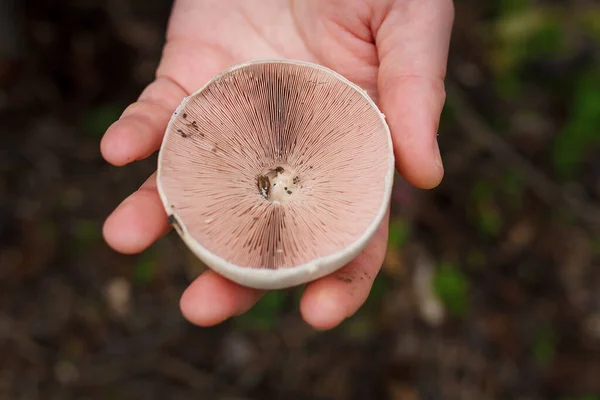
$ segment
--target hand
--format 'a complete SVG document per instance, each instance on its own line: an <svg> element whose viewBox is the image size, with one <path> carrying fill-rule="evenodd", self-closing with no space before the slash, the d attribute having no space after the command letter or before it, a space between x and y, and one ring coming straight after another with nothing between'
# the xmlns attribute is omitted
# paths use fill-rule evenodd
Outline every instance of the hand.
<svg viewBox="0 0 600 400"><path fill-rule="evenodd" d="M120 119L109 128L101 143L102 155L109 162L119 167L149 156L158 149L170 117L183 98L202 86L215 75L233 64L258 58L290 58L322 64L340 73L366 90L386 116L392 132L397 169L408 182L420 188L433 188L439 183L444 173L436 139L440 114L445 100L444 80L454 9L450 0L176 0L171 15L163 55L154 81L143 92L137 102L127 108ZM332 328L357 311L367 298L372 282L382 265L387 245L388 221L387 216L366 249L354 260L340 271L345 275L368 276L369 280L356 279L348 283L331 275L307 284L300 305L302 315L306 322L318 329ZM104 225L104 238L116 250L128 254L141 252L169 231L166 215L156 190L154 174L109 216ZM261 291L240 286L208 270L196 279L181 297L181 311L190 322L203 326L210 326L249 310L261 296Z"/></svg>

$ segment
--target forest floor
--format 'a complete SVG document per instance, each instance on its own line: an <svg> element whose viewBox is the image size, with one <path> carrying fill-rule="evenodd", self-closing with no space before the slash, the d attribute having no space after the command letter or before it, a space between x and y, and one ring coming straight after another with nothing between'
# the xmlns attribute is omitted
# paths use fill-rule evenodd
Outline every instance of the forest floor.
<svg viewBox="0 0 600 400"><path fill-rule="evenodd" d="M270 292L250 312L213 328L196 328L182 318L178 303L182 291L204 268L172 232L141 255L127 256L112 251L101 238L102 219L154 170L156 157L120 169L108 165L99 155L99 141L105 129L151 80L160 54L170 3L166 1L27 1L17 15L22 38L4 36L17 52L0 60L0 399L16 399L307 399L420 399L600 400L600 134L600 6L589 1L456 1L456 22L448 73L448 100L440 128L440 143L447 173L442 184L432 191L415 190L398 179L394 190L388 254L365 307L339 327L327 332L315 332L302 321L297 308L299 289Z"/></svg>

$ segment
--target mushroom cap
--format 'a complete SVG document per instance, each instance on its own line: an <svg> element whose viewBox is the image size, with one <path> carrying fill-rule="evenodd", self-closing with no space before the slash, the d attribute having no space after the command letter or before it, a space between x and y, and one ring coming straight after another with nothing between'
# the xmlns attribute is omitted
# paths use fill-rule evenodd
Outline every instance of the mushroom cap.
<svg viewBox="0 0 600 400"><path fill-rule="evenodd" d="M244 286L261 289L280 289L305 283L332 273L352 260L363 250L385 217L389 203L394 175L394 158L390 132L384 116L365 91L339 74L323 66L294 60L255 60L233 66L216 76L196 92L185 98L170 119L158 157L157 188L170 222L192 252L217 273Z"/></svg>

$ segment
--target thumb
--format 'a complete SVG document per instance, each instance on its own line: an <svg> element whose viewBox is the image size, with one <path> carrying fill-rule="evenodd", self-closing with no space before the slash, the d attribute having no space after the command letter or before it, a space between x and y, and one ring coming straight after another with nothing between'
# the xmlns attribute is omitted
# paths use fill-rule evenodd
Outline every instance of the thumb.
<svg viewBox="0 0 600 400"><path fill-rule="evenodd" d="M441 180L444 172L437 142L437 133L440 115L445 101L444 80L451 32L454 14L453 3L449 0L423 0L416 2L397 1L387 14L376 34L376 40L380 61L378 84L381 108L386 115L393 138L397 169L409 183L422 188L431 188L437 186Z"/></svg>

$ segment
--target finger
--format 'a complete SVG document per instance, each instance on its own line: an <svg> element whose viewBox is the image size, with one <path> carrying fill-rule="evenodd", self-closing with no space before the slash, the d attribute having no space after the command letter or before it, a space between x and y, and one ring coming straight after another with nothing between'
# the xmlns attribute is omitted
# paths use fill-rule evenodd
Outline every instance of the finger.
<svg viewBox="0 0 600 400"><path fill-rule="evenodd" d="M377 32L376 39L377 47L380 57L380 69L378 80L380 104L392 131L397 169L408 182L422 188L432 188L439 184L443 176L443 168L437 142L437 133L440 115L445 101L444 79L454 13L452 0L424 0L420 1L400 1L389 11Z"/></svg>
<svg viewBox="0 0 600 400"><path fill-rule="evenodd" d="M218 46L211 45L201 41L191 40L183 35L180 37L171 35L163 50L163 56L157 71L157 76L176 76L178 85L185 91L189 93L193 93L205 85L208 81L228 67L240 61L233 58L219 49Z"/></svg>
<svg viewBox="0 0 600 400"><path fill-rule="evenodd" d="M138 101L130 105L123 113L119 120L112 124L105 134L101 142L101 152L104 158L113 165L121 166L136 160L146 158L159 148L167 125L172 114L187 93L173 81L164 77L158 78L145 89Z"/></svg>
<svg viewBox="0 0 600 400"><path fill-rule="evenodd" d="M373 282L383 263L387 246L389 212L368 245L353 261L338 271L332 274L308 284L303 294L300 305L300 310L305 321L316 329L324 330L333 328L339 324L346 318L354 314L365 302L371 289Z"/></svg>
<svg viewBox="0 0 600 400"><path fill-rule="evenodd" d="M207 270L202 274L186 289L181 298L180 303L181 310L185 318L192 323L201 326L212 326L220 323L233 316L241 314L249 310L260 298L264 292L239 285L225 278L211 270Z"/></svg>
<svg viewBox="0 0 600 400"><path fill-rule="evenodd" d="M147 87L138 100L127 108L120 119L113 124L107 131L101 143L101 151L105 159L114 165L121 166L136 160L146 158L159 148L169 121L173 113L184 98L204 85L212 77L231 63L223 54L206 45L187 40L170 39L164 47L160 64L157 70L157 79Z"/></svg>
<svg viewBox="0 0 600 400"><path fill-rule="evenodd" d="M121 253L130 254L138 253L144 250L161 237L167 233L169 229L166 214L156 188L156 174L153 174L140 188L121 203L106 220L103 227L103 235L106 241L112 248Z"/></svg>

